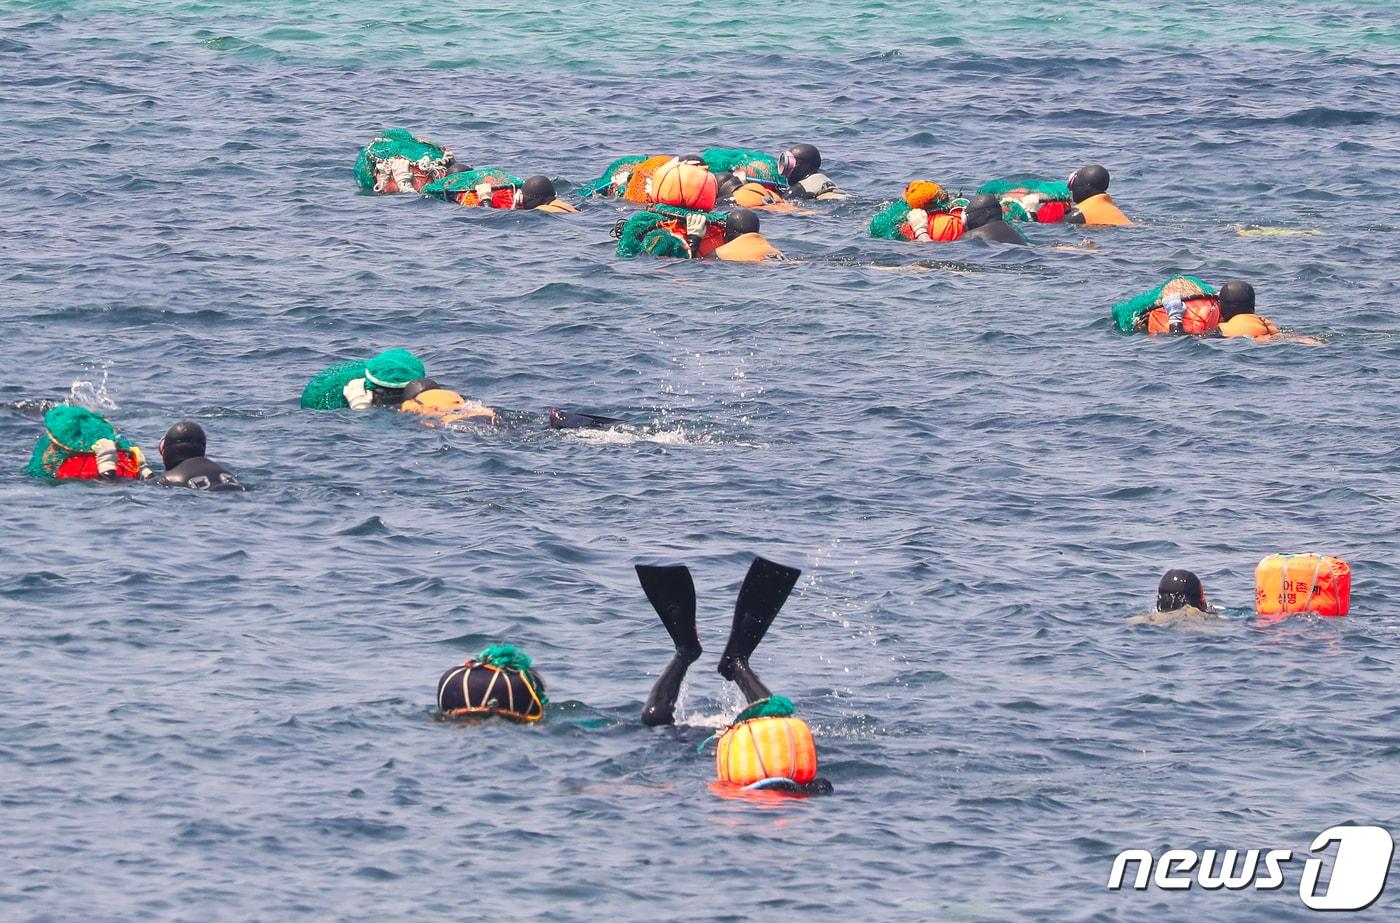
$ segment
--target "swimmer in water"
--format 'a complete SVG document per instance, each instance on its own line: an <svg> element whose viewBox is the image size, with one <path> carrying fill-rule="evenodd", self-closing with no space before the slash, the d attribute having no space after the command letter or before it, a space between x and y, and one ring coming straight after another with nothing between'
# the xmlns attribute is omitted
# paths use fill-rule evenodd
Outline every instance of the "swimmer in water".
<svg viewBox="0 0 1400 923"><path fill-rule="evenodd" d="M424 424L431 428L447 423L470 422L490 425L496 423L496 413L479 401L466 399L455 391L444 388L431 378L420 378L410 382L403 388L403 400L399 407L401 411L418 415L424 418Z"/></svg>
<svg viewBox="0 0 1400 923"><path fill-rule="evenodd" d="M477 656L446 671L438 681L437 702L441 717L457 719L479 719L499 717L520 723L532 723L541 720L549 700L542 677L532 668L532 659L517 647L507 644L489 646Z"/></svg>
<svg viewBox="0 0 1400 923"><path fill-rule="evenodd" d="M1108 192L1110 177L1108 170L1101 165L1091 164L1076 170L1069 178L1068 183L1074 207L1063 218L1066 223L1092 226L1120 226L1132 223L1117 206Z"/></svg>
<svg viewBox="0 0 1400 923"><path fill-rule="evenodd" d="M378 194L390 194L422 190L424 186L454 173L472 168L458 162L451 150L441 145L417 137L405 129L391 129L381 133L360 151L354 170L357 182L364 190Z"/></svg>
<svg viewBox="0 0 1400 923"><path fill-rule="evenodd" d="M827 176L821 172L822 158L817 148L811 144L801 143L793 146L778 156L779 171L788 182L789 198L800 198L827 201L847 198L846 194Z"/></svg>
<svg viewBox="0 0 1400 923"><path fill-rule="evenodd" d="M1255 313L1255 289L1245 281L1233 280L1225 283L1219 289L1219 302L1221 321L1219 329L1222 336L1227 337L1247 336L1256 339L1266 339L1277 335L1280 331L1270 320Z"/></svg>
<svg viewBox="0 0 1400 923"><path fill-rule="evenodd" d="M1164 624L1182 622L1220 621L1225 620L1207 601L1202 583L1197 575L1190 571L1182 569L1171 569L1160 579L1153 613L1128 618L1128 624Z"/></svg>
<svg viewBox="0 0 1400 923"><path fill-rule="evenodd" d="M33 477L48 480L90 480L148 479L154 476L139 448L123 435L101 414L80 406L59 403L44 412L44 432L37 438L26 472Z"/></svg>
<svg viewBox="0 0 1400 923"><path fill-rule="evenodd" d="M714 256L723 261L748 262L760 262L766 260L785 260L781 251L772 245L759 231L760 223L758 214L751 209L739 208L727 213L724 220L724 243L714 250Z"/></svg>
<svg viewBox="0 0 1400 923"><path fill-rule="evenodd" d="M964 210L964 239L979 239L994 242L1024 245L1028 242L1015 227L1004 220L1001 202L995 195L986 194L972 196Z"/></svg>
<svg viewBox="0 0 1400 923"><path fill-rule="evenodd" d="M792 717L791 701L772 694L752 670L749 660L796 583L801 571L755 557L738 594L730 635L719 662L718 673L737 684L749 704L720 738L719 780L752 789L775 789L800 794L826 794L833 790L828 780L816 776L816 754L807 725ZM643 724L654 727L674 724L675 708L688 667L702 654L696 623L696 596L692 578L687 567L636 565L639 582L675 645L675 654L653 686L641 716ZM783 734L782 746L764 753L770 730Z"/></svg>
<svg viewBox="0 0 1400 923"><path fill-rule="evenodd" d="M403 390L411 381L427 377L422 361L406 349L389 349L368 360L353 360L334 365L322 371L309 382L303 392L300 402L301 408L324 410L344 409L363 410L372 407L397 407L403 402Z"/></svg>
<svg viewBox="0 0 1400 923"><path fill-rule="evenodd" d="M195 422L183 421L171 426L158 446L165 470L155 481L159 485L217 492L244 491L244 487L236 476L206 457L206 434Z"/></svg>
<svg viewBox="0 0 1400 923"><path fill-rule="evenodd" d="M423 186L422 191L425 196L469 207L485 207L504 210L534 210L553 213L573 213L578 209L557 197L555 185L548 176L534 175L522 181L507 172L493 168L478 168L448 175L441 180Z"/></svg>
<svg viewBox="0 0 1400 923"><path fill-rule="evenodd" d="M776 185L744 178L734 173L715 174L718 182L718 201L742 208L778 212L797 212L796 207L786 201Z"/></svg>

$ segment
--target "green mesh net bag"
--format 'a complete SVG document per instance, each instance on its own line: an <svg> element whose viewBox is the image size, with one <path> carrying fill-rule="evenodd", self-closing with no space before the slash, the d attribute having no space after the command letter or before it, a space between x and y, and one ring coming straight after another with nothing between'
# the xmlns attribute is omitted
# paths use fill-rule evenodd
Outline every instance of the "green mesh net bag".
<svg viewBox="0 0 1400 923"><path fill-rule="evenodd" d="M887 203L871 218L868 228L871 236L875 238L898 240L904 239L901 229L906 222L910 207L906 202L901 199Z"/></svg>
<svg viewBox="0 0 1400 923"><path fill-rule="evenodd" d="M426 196L441 199L445 201L460 193L472 192L478 184L487 183L497 187L507 186L517 188L524 184L521 179L501 169L485 167L456 173L423 186L421 192Z"/></svg>
<svg viewBox="0 0 1400 923"><path fill-rule="evenodd" d="M647 155L622 157L611 163L604 171L601 176L583 185L575 190L576 194L584 198L598 196L613 196L620 195L620 190L625 190L632 167L648 159ZM626 173L626 177L618 175Z"/></svg>
<svg viewBox="0 0 1400 923"><path fill-rule="evenodd" d="M1014 221L1035 221L1035 215L1029 212L1021 200L1032 194L1038 195L1041 202L1060 202L1067 206L1072 202L1067 182L1046 180L1028 175L1016 175L993 180L982 185L975 193L996 195L1001 202L1006 219Z"/></svg>
<svg viewBox="0 0 1400 923"><path fill-rule="evenodd" d="M787 185L786 179L781 175L777 159L773 156L757 150L736 148L715 148L702 151L701 158L713 173L742 171L751 178L765 180L783 188Z"/></svg>
<svg viewBox="0 0 1400 923"><path fill-rule="evenodd" d="M1160 305L1163 295L1176 294L1186 296L1197 294L1217 294L1216 289L1197 277L1186 275L1177 275L1158 286L1113 306L1111 313L1116 328L1122 333L1132 333L1138 330L1149 312Z"/></svg>
<svg viewBox="0 0 1400 923"><path fill-rule="evenodd" d="M500 644L490 646L481 652L476 659L481 663L496 667L502 670L522 673L533 688L542 706L548 704L549 700L542 682L532 668L532 658L519 648L510 644Z"/></svg>
<svg viewBox="0 0 1400 923"><path fill-rule="evenodd" d="M722 226L728 214L720 212L698 212L677 207L655 204L645 210L635 213L617 226L613 231L618 240L617 252L620 257L633 257L644 251L656 256L685 258L691 255L682 241L660 226L674 219L684 219L691 214L703 214L709 224Z"/></svg>
<svg viewBox="0 0 1400 923"><path fill-rule="evenodd" d="M391 129L377 136L359 152L354 169L356 180L362 189L375 192L384 192L392 179L398 191L407 191L412 188L415 169L427 181L443 177L454 156L449 149L417 137L405 129Z"/></svg>
<svg viewBox="0 0 1400 923"><path fill-rule="evenodd" d="M343 392L346 386L355 379L365 378L369 387L401 388L410 381L427 376L422 361L405 349L392 349L383 352L368 360L351 360L333 365L319 373L306 385L300 400L300 406L305 409L325 410L348 409L349 404Z"/></svg>
<svg viewBox="0 0 1400 923"><path fill-rule="evenodd" d="M101 415L82 407L70 405L59 405L47 410L44 419L44 432L36 441L26 472L30 476L43 479L56 479L69 461L80 461L83 456L93 457L94 445L101 440L112 440L120 453L129 453L139 465L141 460L139 450L125 437L117 433L114 427ZM92 464L94 474L96 462L94 458Z"/></svg>

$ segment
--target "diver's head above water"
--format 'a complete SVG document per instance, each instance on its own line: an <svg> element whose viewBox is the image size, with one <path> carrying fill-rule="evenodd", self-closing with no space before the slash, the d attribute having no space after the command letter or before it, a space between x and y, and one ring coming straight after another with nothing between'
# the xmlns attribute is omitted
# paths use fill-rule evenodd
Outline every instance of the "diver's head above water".
<svg viewBox="0 0 1400 923"><path fill-rule="evenodd" d="M821 169L821 155L817 148L810 144L801 143L794 145L778 157L780 173L791 183L797 183Z"/></svg>
<svg viewBox="0 0 1400 923"><path fill-rule="evenodd" d="M965 229L969 231L1003 218L1002 207L999 200L995 195L987 194L982 194L971 197L964 212Z"/></svg>
<svg viewBox="0 0 1400 923"><path fill-rule="evenodd" d="M553 202L557 196L554 184L548 176L536 175L525 180L521 187L519 207L523 209L533 209Z"/></svg>
<svg viewBox="0 0 1400 923"><path fill-rule="evenodd" d="M1068 184L1072 199L1074 203L1079 203L1093 196L1107 192L1110 181L1110 175L1106 168L1098 164L1090 164L1077 170L1069 176Z"/></svg>
<svg viewBox="0 0 1400 923"><path fill-rule="evenodd" d="M731 241L743 234L750 233L758 233L760 225L759 215L754 211L744 208L736 208L727 213L725 221L725 241Z"/></svg>
<svg viewBox="0 0 1400 923"><path fill-rule="evenodd" d="M198 424L190 421L183 421L172 425L158 445L164 467L169 470L189 459L203 457L206 451L206 434Z"/></svg>
<svg viewBox="0 0 1400 923"><path fill-rule="evenodd" d="M1234 280L1224 283L1218 290L1221 320L1225 321L1239 314L1253 314L1255 310L1255 291L1252 285L1246 282L1238 280Z"/></svg>
<svg viewBox="0 0 1400 923"><path fill-rule="evenodd" d="M1173 569L1165 573L1159 582L1156 606L1157 612L1170 612L1189 605L1204 612L1208 607L1202 583L1195 573L1181 569Z"/></svg>

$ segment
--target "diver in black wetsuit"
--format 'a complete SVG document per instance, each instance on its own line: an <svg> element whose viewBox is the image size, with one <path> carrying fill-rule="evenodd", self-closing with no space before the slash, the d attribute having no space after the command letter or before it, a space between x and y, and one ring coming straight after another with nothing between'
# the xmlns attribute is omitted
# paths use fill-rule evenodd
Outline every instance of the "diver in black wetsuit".
<svg viewBox="0 0 1400 923"><path fill-rule="evenodd" d="M1189 606L1202 611L1209 611L1202 583L1195 573L1181 569L1174 569L1166 572L1159 583L1156 605L1156 612L1170 612Z"/></svg>
<svg viewBox="0 0 1400 923"><path fill-rule="evenodd" d="M1004 220L1002 207L997 197L989 194L982 194L971 197L964 212L965 228L964 239L978 239L995 242L1026 245L1027 241L1016 228Z"/></svg>
<svg viewBox="0 0 1400 923"><path fill-rule="evenodd" d="M676 652L655 683L642 712L642 722L648 726L673 725L675 708L687 669L702 653L696 622L696 596L692 577L685 565L667 566L635 565L639 581L675 645ZM730 635L717 667L722 676L736 683L751 706L773 696L748 663L802 572L756 556L747 573L736 602ZM829 781L819 776L806 784L788 783L787 790L801 794L828 794L833 790Z"/></svg>
<svg viewBox="0 0 1400 923"><path fill-rule="evenodd" d="M842 198L844 194L829 177L820 172L822 158L816 146L800 142L778 156L779 171L788 181L788 198L816 199L824 195L829 197Z"/></svg>
<svg viewBox="0 0 1400 923"><path fill-rule="evenodd" d="M242 491L246 489L234 475L205 456L206 436L201 427L194 422L184 421L172 426L158 445L165 471L156 481L159 485L213 491Z"/></svg>

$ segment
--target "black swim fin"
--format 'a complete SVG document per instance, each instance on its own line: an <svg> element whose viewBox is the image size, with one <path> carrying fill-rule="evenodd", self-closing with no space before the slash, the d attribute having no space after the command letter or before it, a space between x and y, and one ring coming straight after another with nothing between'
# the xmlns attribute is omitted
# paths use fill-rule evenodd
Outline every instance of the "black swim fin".
<svg viewBox="0 0 1400 923"><path fill-rule="evenodd" d="M556 408L551 408L548 413L548 428L557 430L570 429L604 429L614 426L624 424L623 420L604 416L563 410Z"/></svg>
<svg viewBox="0 0 1400 923"><path fill-rule="evenodd" d="M642 722L649 726L673 724L675 705L688 668L702 653L696 625L696 596L691 574L685 566L660 566L636 565L636 571L641 585L675 645L676 652L653 687L642 714Z"/></svg>
<svg viewBox="0 0 1400 923"><path fill-rule="evenodd" d="M771 693L751 670L748 661L786 600L802 572L756 556L738 593L731 633L717 669L723 677L736 682L750 703L769 697Z"/></svg>

